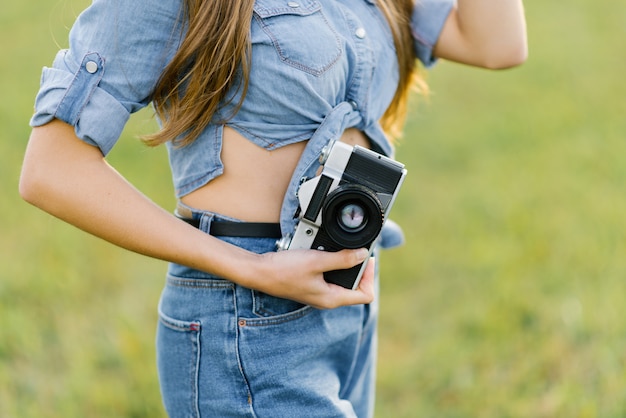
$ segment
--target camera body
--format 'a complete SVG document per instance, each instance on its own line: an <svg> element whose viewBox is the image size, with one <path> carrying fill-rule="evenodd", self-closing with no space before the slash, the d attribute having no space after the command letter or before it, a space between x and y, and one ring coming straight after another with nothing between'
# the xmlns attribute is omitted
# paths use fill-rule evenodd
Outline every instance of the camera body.
<svg viewBox="0 0 626 418"><path fill-rule="evenodd" d="M299 209L296 215L298 222L292 235L285 237L278 242L278 250L297 249L315 249L334 252L344 249L366 248L372 253L375 243L381 232L388 213L399 191L407 172L403 164L363 147L352 146L336 141L325 148L320 157L320 162L323 166L321 173L315 177L303 182L298 191ZM349 289L357 289L369 257L366 261L352 268L325 272L324 277L327 282L334 283Z"/></svg>

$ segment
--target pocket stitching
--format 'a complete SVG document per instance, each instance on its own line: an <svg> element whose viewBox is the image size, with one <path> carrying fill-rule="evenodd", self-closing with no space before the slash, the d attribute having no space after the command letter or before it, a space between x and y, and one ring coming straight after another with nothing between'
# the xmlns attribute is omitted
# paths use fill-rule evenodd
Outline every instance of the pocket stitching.
<svg viewBox="0 0 626 418"><path fill-rule="evenodd" d="M278 325L302 318L312 312L314 308L308 305L303 306L303 307L291 312L270 317L256 318L242 318L245 322L246 326L260 327L267 326Z"/></svg>
<svg viewBox="0 0 626 418"><path fill-rule="evenodd" d="M186 321L178 320L167 315L159 307L158 312L159 320L162 324L168 328L176 331L185 332L199 332L201 328L201 321L198 320L194 321Z"/></svg>
<svg viewBox="0 0 626 418"><path fill-rule="evenodd" d="M282 62L290 66L315 76L319 76L323 74L337 62L339 61L342 55L342 50L339 36L326 17L320 7L309 13L278 13L270 14L268 13L260 14L256 8L254 17L257 22L263 31L268 37ZM327 63L318 68L313 68L304 63L288 58L285 54L285 49L281 47L280 40L269 27L264 19L269 18L288 15L296 15L302 17L313 16L315 13L319 13L327 28L332 35L335 42L336 52Z"/></svg>
<svg viewBox="0 0 626 418"><path fill-rule="evenodd" d="M292 15L305 16L310 15L320 10L321 10L321 4L317 1L314 0L305 5L300 4L300 7L296 8L282 6L268 7L261 5L262 1L256 0L254 7L254 11L260 18L265 18L283 15Z"/></svg>

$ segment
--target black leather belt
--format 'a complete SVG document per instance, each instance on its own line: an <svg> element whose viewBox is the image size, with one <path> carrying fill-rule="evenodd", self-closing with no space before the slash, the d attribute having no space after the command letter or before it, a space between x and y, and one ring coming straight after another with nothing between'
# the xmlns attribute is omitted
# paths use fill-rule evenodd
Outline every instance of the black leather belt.
<svg viewBox="0 0 626 418"><path fill-rule="evenodd" d="M219 220L217 221L212 221L208 233L213 236L243 237L260 238L279 238L282 236L281 232L280 223L238 222L231 221ZM178 218L197 228L200 226L200 220L180 217Z"/></svg>

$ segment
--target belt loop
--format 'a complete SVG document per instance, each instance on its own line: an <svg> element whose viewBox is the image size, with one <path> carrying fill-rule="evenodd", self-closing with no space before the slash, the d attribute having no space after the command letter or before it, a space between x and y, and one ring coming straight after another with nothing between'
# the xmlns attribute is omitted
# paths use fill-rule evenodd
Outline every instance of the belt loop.
<svg viewBox="0 0 626 418"><path fill-rule="evenodd" d="M182 203L182 202L178 201L176 206L175 213L178 217L188 219L192 219L194 218L194 214L191 208L190 208Z"/></svg>
<svg viewBox="0 0 626 418"><path fill-rule="evenodd" d="M211 225L212 222L215 215L209 212L205 212L201 214L199 225L199 229L204 232L209 233Z"/></svg>
<svg viewBox="0 0 626 418"><path fill-rule="evenodd" d="M200 230L204 232L209 232L211 224L215 215L213 213L207 212L196 211L190 207L179 201L178 201L176 206L175 215L180 218L185 219L194 220L195 224L191 224L195 226Z"/></svg>

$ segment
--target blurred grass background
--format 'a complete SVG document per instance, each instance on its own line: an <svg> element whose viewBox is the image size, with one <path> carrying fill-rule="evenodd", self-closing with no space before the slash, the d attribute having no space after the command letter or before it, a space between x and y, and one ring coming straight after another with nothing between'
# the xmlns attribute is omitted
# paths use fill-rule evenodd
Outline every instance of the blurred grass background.
<svg viewBox="0 0 626 418"><path fill-rule="evenodd" d="M393 218L404 226L408 245L382 254L380 350L377 417L626 417L626 247L625 144L626 120L626 3L613 0L546 0L526 3L530 42L530 59L524 66L510 71L492 72L441 62L429 76L432 98L415 106L397 157L409 167L409 176L393 211ZM23 203L16 192L19 170L29 131L28 124L42 66L49 65L58 47L65 47L68 28L88 0L63 0L56 2L15 2L3 4L0 21L3 57L0 61L0 127L0 417L163 417L156 376L153 345L157 303L165 271L164 263L126 252L76 230ZM146 149L135 137L155 128L149 112L140 112L131 121L109 161L158 204L173 209L174 202L164 148Z"/></svg>

